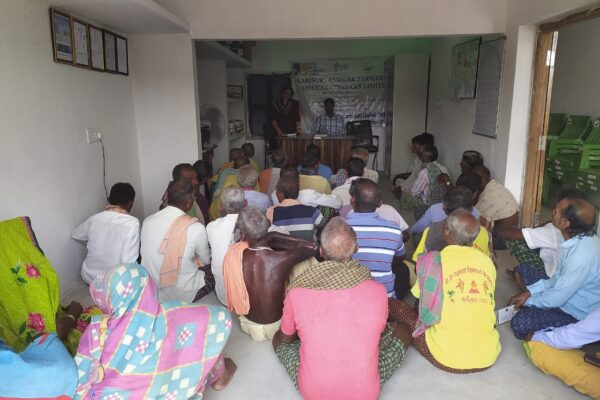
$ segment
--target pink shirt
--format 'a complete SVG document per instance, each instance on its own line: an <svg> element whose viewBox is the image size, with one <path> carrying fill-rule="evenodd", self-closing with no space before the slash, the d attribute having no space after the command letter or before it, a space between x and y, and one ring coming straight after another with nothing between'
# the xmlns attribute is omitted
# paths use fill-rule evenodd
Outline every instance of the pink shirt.
<svg viewBox="0 0 600 400"><path fill-rule="evenodd" d="M350 289L336 290L314 290L302 288L293 288L285 298L283 315L281 319L281 329L284 334L291 335L297 332L301 341L298 380L299 390L304 399L376 399L380 391L378 364L380 334L386 325L387 315L387 294L384 286L370 279Z"/></svg>

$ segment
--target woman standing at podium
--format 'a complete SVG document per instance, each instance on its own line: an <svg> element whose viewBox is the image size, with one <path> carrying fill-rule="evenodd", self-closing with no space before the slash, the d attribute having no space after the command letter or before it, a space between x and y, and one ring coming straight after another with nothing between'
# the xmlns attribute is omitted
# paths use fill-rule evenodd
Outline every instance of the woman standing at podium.
<svg viewBox="0 0 600 400"><path fill-rule="evenodd" d="M302 114L299 102L293 99L294 92L291 87L287 86L282 91L280 100L273 102L273 109L272 126L278 138L285 134L292 133L298 133L301 131L300 122Z"/></svg>

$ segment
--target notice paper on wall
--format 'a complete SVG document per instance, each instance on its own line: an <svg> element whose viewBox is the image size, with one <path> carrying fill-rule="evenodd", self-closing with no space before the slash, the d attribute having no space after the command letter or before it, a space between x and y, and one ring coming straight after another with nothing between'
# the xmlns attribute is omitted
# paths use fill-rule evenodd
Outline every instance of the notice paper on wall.
<svg viewBox="0 0 600 400"><path fill-rule="evenodd" d="M500 309L499 309L494 313L496 313L497 321L497 325L500 325L510 321L513 317L518 311L518 309L515 309L515 305L511 305L511 306Z"/></svg>

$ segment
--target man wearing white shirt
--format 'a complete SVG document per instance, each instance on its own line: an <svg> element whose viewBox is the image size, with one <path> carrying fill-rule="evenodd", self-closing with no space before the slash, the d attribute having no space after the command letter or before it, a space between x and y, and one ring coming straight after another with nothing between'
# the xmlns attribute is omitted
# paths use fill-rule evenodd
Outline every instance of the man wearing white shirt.
<svg viewBox="0 0 600 400"><path fill-rule="evenodd" d="M357 179L362 178L364 173L365 164L363 160L359 158L353 157L346 163L346 169L348 176L344 184L336 188L332 191L332 195L336 196L342 200L342 207L340 210L340 214L344 219L352 208L350 202L351 198L350 189L352 182Z"/></svg>
<svg viewBox="0 0 600 400"><path fill-rule="evenodd" d="M142 262L160 289L159 294L160 301L178 300L190 303L198 300L210 292L214 286L214 281L210 267L210 251L205 227L197 221L190 224L183 235L170 239L168 238L171 226L193 206L195 189L193 184L185 180L171 182L167 190L168 205L162 210L148 217L144 220L141 232L141 248ZM179 256L179 264L177 277L175 285L163 286L161 283L161 270L164 274L163 262L165 258L165 253L161 248L166 240L181 240L185 239L185 243L181 243L182 252Z"/></svg>
<svg viewBox="0 0 600 400"><path fill-rule="evenodd" d="M512 255L516 258L519 264L515 269L515 278L523 290L524 286L522 282L523 278L528 282L534 282L538 280L551 278L555 274L558 263L560 246L564 242L564 238L560 230L551 222L535 228L509 229L505 229L499 232L500 237L506 240L506 243ZM583 198L583 194L577 190L571 189L566 189L561 192L558 197L557 203L564 199L579 199Z"/></svg>
<svg viewBox="0 0 600 400"><path fill-rule="evenodd" d="M243 189L231 186L224 189L220 196L223 217L209 223L206 228L209 243L211 250L211 267L215 280L215 289L218 299L222 304L227 305L227 298L223 279L223 261L230 245L239 240L239 233L237 227L237 222L238 216L242 209L246 207L247 203Z"/></svg>
<svg viewBox="0 0 600 400"><path fill-rule="evenodd" d="M318 207L320 206L332 208L338 211L342 205L342 201L339 197L332 194L324 194L312 189L300 189L297 200L302 204L314 207ZM300 176L298 171L293 168L282 168L280 171L280 177L288 177L300 181ZM270 197L274 206L278 206L280 203L274 190Z"/></svg>
<svg viewBox="0 0 600 400"><path fill-rule="evenodd" d="M109 203L105 210L90 217L72 232L72 238L87 245L87 255L82 265L81 275L84 281L89 284L93 281L95 277L115 265L136 262L139 256L140 236L139 220L129 214L133 205L135 197L135 191L130 183L117 183L111 189L108 201Z"/></svg>

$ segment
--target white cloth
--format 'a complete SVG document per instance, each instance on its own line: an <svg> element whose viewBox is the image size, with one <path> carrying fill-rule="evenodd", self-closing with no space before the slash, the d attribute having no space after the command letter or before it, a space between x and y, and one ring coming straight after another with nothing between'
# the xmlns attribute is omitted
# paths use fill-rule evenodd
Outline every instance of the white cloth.
<svg viewBox="0 0 600 400"><path fill-rule="evenodd" d="M196 255L202 264L206 265L210 264L210 251L205 227L198 222L190 225L187 231L187 239L184 252L181 261L178 279L176 285L160 289L159 294L159 301L179 300L191 303L199 289L205 286L204 273L196 263ZM158 286L164 255L159 253L161 243L167 231L173 222L180 216L185 214L181 209L172 206L168 206L162 210L146 218L143 223L141 231L141 246L142 264L147 270Z"/></svg>
<svg viewBox="0 0 600 400"><path fill-rule="evenodd" d="M523 228L522 231L525 241L530 249L540 249L540 257L544 263L546 273L550 278L555 274L559 258L559 251L560 245L564 242L564 238L561 232L551 222L545 225L537 228Z"/></svg>
<svg viewBox="0 0 600 400"><path fill-rule="evenodd" d="M118 264L131 263L136 261L139 255L140 235L139 220L131 215L112 211L105 210L92 216L72 231L72 238L87 244L87 255L82 264L81 275L84 281L90 284L96 276Z"/></svg>
<svg viewBox="0 0 600 400"><path fill-rule="evenodd" d="M222 304L227 305L226 291L224 286L223 265L224 258L230 246L235 240L235 229L237 222L238 214L229 214L209 223L206 228L206 230L211 251L211 267L215 281L215 289L218 299Z"/></svg>
<svg viewBox="0 0 600 400"><path fill-rule="evenodd" d="M507 218L518 212L518 204L511 192L499 182L493 179L485 186L485 187L480 195L477 203L475 206L480 212L483 217L489 218L493 221L495 221Z"/></svg>
<svg viewBox="0 0 600 400"><path fill-rule="evenodd" d="M411 191L412 186L414 183L418 175L422 168L422 162L419 157L420 156L415 156L415 157L411 165L409 170L410 174L407 179L401 180L400 185L402 187L402 191L407 193Z"/></svg>
<svg viewBox="0 0 600 400"><path fill-rule="evenodd" d="M332 195L334 195L341 199L342 203L342 207L350 205L351 196L349 192L352 181L353 181L362 177L355 176L347 179L344 184L336 188L332 191Z"/></svg>
<svg viewBox="0 0 600 400"><path fill-rule="evenodd" d="M315 207L321 206L328 207L338 210L342 206L342 202L340 198L332 194L330 195L320 193L312 189L303 189L299 191L298 200L301 204L310 206ZM279 206L280 203L274 191L271 195L271 199L273 203L273 206Z"/></svg>
<svg viewBox="0 0 600 400"><path fill-rule="evenodd" d="M398 225L403 232L408 229L409 226L403 218L394 207L386 204L382 204L382 205L374 211L381 217L386 220L393 222ZM351 209L347 215L349 216L355 212Z"/></svg>

